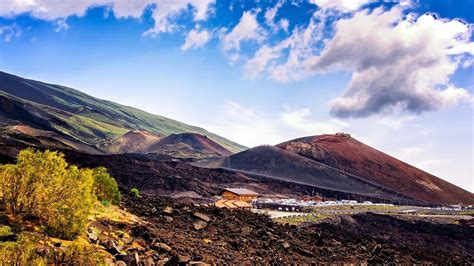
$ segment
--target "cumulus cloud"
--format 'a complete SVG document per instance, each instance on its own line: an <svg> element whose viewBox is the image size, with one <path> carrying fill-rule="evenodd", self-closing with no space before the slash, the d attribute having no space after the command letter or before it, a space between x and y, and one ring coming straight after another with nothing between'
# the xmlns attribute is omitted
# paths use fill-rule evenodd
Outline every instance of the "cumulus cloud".
<svg viewBox="0 0 474 266"><path fill-rule="evenodd" d="M449 77L458 67L457 61L451 58L452 52L458 50L464 53L468 50L457 47L465 47L469 40L471 34L469 25L459 20L442 20L431 14L426 14L415 19L412 15L405 18L400 8L394 8L388 11L377 9L370 13L366 11L356 13L353 17L341 20L337 22L335 35L326 45L320 55L309 60L312 70L319 73L335 70L347 70L352 72L352 78L344 92L331 103L331 111L334 115L342 117L360 117L378 113L385 113L399 110L417 113L430 110L435 110L470 97L467 91L449 84Z"/></svg>
<svg viewBox="0 0 474 266"><path fill-rule="evenodd" d="M258 22L256 17L260 10L255 10L251 11L244 11L242 16L238 24L229 32L225 34L221 37L223 51L227 51L235 50L239 51L241 42L246 41L262 41L265 37L265 32Z"/></svg>
<svg viewBox="0 0 474 266"><path fill-rule="evenodd" d="M340 117L361 117L379 113L386 114L396 112L420 113L425 111L434 110L463 101L474 102L471 95L463 88L458 88L451 84L450 77L459 67L468 67L473 64L474 42L470 41L472 27L463 21L442 19L433 14L418 15L414 14L406 14L406 8L412 5L410 1L402 1L392 9L359 10L371 1L320 1L316 0L312 2L322 7L314 13L307 26L296 27L288 37L272 45L267 43L262 45L244 65L244 78L255 79L262 73L266 72L271 79L281 82L300 80L312 75L320 75L333 71L345 71L353 74L351 80L342 94L331 102L331 113ZM274 18L274 9L269 9L266 14L266 20Z"/></svg>
<svg viewBox="0 0 474 266"><path fill-rule="evenodd" d="M209 41L211 37L211 34L206 30L199 31L198 29L193 29L188 33L184 43L181 47L182 50L187 50L191 48L197 48L201 47Z"/></svg>
<svg viewBox="0 0 474 266"><path fill-rule="evenodd" d="M101 6L105 6L111 9L117 18L125 18L127 17L140 18L147 7L152 6L152 16L155 22L154 27L147 31L145 35L153 35L165 32L170 32L178 27L172 20L177 16L183 12L192 10L194 21L204 20L206 19L210 9L215 0L123 0L92 0L70 1L46 0L2 0L0 7L0 16L5 17L12 17L24 13L28 13L32 16L40 19L54 21L58 19L65 19L71 16L76 16L80 17L84 16L89 8Z"/></svg>

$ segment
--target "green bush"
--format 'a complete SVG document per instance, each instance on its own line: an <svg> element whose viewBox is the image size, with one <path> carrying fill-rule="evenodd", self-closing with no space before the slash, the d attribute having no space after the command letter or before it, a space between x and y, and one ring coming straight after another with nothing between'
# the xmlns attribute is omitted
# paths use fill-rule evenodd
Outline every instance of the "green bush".
<svg viewBox="0 0 474 266"><path fill-rule="evenodd" d="M110 256L99 249L88 243L84 242L79 239L69 242L64 242L65 245L57 248L53 247L46 253L42 252L38 247L37 244L41 239L45 240L37 235L29 233L20 233L17 242L0 242L0 265L111 265Z"/></svg>
<svg viewBox="0 0 474 266"><path fill-rule="evenodd" d="M117 183L114 178L109 175L106 168L102 167L97 168L93 169L94 183L94 191L99 201L103 202L104 201L117 205L120 203L120 194Z"/></svg>
<svg viewBox="0 0 474 266"><path fill-rule="evenodd" d="M109 207L110 206L110 202L107 200L102 200L101 203L104 207Z"/></svg>
<svg viewBox="0 0 474 266"><path fill-rule="evenodd" d="M140 197L140 193L138 189L137 188L133 188L130 190L130 194L135 197Z"/></svg>
<svg viewBox="0 0 474 266"><path fill-rule="evenodd" d="M17 164L0 166L0 199L5 205L7 213L11 214L16 219L20 219L26 215L38 217L47 227L51 235L68 239L73 238L85 229L95 198L93 191L93 171L88 169L79 169L75 166L68 166L62 154L50 151L41 152L30 149L20 151L17 160Z"/></svg>

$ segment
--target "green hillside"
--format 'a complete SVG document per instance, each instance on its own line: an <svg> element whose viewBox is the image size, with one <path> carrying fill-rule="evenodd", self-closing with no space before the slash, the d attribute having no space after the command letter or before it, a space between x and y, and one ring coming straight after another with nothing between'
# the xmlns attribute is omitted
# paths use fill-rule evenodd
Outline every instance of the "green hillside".
<svg viewBox="0 0 474 266"><path fill-rule="evenodd" d="M17 123L29 125L39 129L52 130L69 136L77 140L92 145L99 146L132 130L143 130L153 133L168 134L189 132L203 134L233 152L237 152L245 149L245 147L215 134L209 132L202 128L189 125L162 116L151 114L135 108L96 98L71 88L23 78L6 73L0 71L0 116L1 124L13 124Z"/></svg>

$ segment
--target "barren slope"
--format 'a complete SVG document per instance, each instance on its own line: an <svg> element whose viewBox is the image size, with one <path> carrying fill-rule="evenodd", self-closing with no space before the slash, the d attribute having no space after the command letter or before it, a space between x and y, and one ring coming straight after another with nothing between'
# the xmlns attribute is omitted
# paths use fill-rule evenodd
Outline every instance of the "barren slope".
<svg viewBox="0 0 474 266"><path fill-rule="evenodd" d="M156 143L164 137L163 135L150 133L142 130L132 130L104 145L103 148L107 151L113 153L148 153L150 146Z"/></svg>
<svg viewBox="0 0 474 266"><path fill-rule="evenodd" d="M323 189L358 195L363 195L367 197L381 198L396 202L410 200L399 196L395 191L387 190L382 187L354 176L328 166L272 146L260 146L236 154L211 163L207 164L208 167L219 167L263 175L264 176L273 177L290 182L309 185Z"/></svg>
<svg viewBox="0 0 474 266"><path fill-rule="evenodd" d="M166 149L173 148L175 145L178 149L181 147L186 146L191 148L197 151L203 152L214 153L219 155L226 156L233 153L222 146L205 136L200 134L194 133L183 133L181 134L172 134L162 139L149 147L148 151L153 151L159 149Z"/></svg>
<svg viewBox="0 0 474 266"><path fill-rule="evenodd" d="M460 203L469 204L474 204L474 194L473 194L439 178L401 161L386 154L370 147L358 141L347 134L338 134L334 135L325 135L308 137L292 140L276 146L288 151L358 176L365 179L401 193L408 196L433 203L450 204L456 204Z"/></svg>

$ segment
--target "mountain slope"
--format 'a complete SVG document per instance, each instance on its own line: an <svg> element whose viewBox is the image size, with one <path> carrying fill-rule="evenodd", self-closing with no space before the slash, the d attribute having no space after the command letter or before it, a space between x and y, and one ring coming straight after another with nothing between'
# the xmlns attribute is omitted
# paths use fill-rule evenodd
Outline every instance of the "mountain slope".
<svg viewBox="0 0 474 266"><path fill-rule="evenodd" d="M245 149L245 147L203 129L160 116L148 113L135 108L96 98L71 88L22 78L0 71L0 100L2 104L0 115L1 125L10 125L23 124L43 130L48 130L64 134L94 146L100 146L132 130L143 130L154 134L165 135L189 132L205 135L232 152L237 152ZM7 102L8 106L3 106L3 102Z"/></svg>
<svg viewBox="0 0 474 266"><path fill-rule="evenodd" d="M338 195L348 194L359 195L369 198L369 197L396 201L411 201L406 197L400 196L397 192L388 190L380 186L328 166L298 155L273 146L259 146L206 164L207 167L231 169L241 171L245 173L253 173L289 182L308 185L326 190L342 192Z"/></svg>
<svg viewBox="0 0 474 266"><path fill-rule="evenodd" d="M153 134L146 131L137 130L133 130L128 132L121 136L104 145L103 149L111 153L148 153L150 146L156 143L164 137L163 135L159 134Z"/></svg>
<svg viewBox="0 0 474 266"><path fill-rule="evenodd" d="M182 133L180 134L172 134L160 140L154 144L149 147L149 151L153 151L158 149L171 148L174 146L182 146L183 144L189 147L194 150L202 152L213 153L218 154L222 156L227 156L233 153L222 146L203 135L194 133Z"/></svg>
<svg viewBox="0 0 474 266"><path fill-rule="evenodd" d="M293 140L278 145L276 146L290 152L344 171L360 177L364 179L396 191L408 196L433 203L450 204L456 204L460 203L469 204L474 204L474 194L473 194L439 178L412 166L364 144L353 138L349 134L326 135L306 137Z"/></svg>

